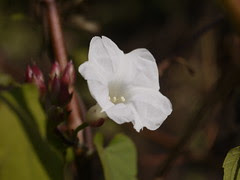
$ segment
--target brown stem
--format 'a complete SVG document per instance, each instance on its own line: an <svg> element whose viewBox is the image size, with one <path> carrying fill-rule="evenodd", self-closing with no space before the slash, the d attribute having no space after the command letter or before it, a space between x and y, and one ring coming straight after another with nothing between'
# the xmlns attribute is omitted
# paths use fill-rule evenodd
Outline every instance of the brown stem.
<svg viewBox="0 0 240 180"><path fill-rule="evenodd" d="M48 21L48 26L50 34L54 56L56 61L58 61L62 70L64 69L67 63L68 58L67 57L66 49L64 43L63 35L60 23L60 21L59 17L55 0L43 0L41 1L45 3L46 11L45 11Z"/></svg>
<svg viewBox="0 0 240 180"><path fill-rule="evenodd" d="M44 14L47 18L47 22L49 30L50 37L54 55L56 61L58 61L60 65L62 72L65 67L66 67L68 59L67 56L66 49L64 44L64 40L59 17L55 0L42 0L42 1L45 5L45 14ZM70 91L73 92L73 96L71 101L68 106L69 111L71 111L71 113L67 123L68 129L70 131L74 130L77 127L83 122L83 118L81 115L80 106L78 101L76 91L75 93L74 87L70 87ZM83 142L84 140L82 131L78 133L79 142Z"/></svg>

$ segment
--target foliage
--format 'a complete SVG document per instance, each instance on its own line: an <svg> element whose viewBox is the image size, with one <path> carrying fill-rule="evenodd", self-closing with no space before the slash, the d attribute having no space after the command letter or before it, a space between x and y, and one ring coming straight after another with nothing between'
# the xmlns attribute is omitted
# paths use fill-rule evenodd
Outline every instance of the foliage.
<svg viewBox="0 0 240 180"><path fill-rule="evenodd" d="M9 91L4 91L0 93L0 113L3 118L1 120L1 127L5 127L0 130L0 179L4 180L15 179L23 179L27 180L36 179L42 180L49 179L54 179L59 180L63 179L63 162L62 158L56 150L48 144L45 138L46 136L46 118L39 102L38 92L35 86L31 85L23 85L22 87L14 88Z"/></svg>
<svg viewBox="0 0 240 180"><path fill-rule="evenodd" d="M227 155L225 159L223 164L224 172L224 180L236 180L240 179L240 170L239 172L240 164L240 146L239 146L230 150Z"/></svg>
<svg viewBox="0 0 240 180"><path fill-rule="evenodd" d="M108 145L105 149L103 146L103 135L101 134L96 134L94 141L95 144L103 167L105 179L108 180L121 180L125 179L130 180L134 180L136 179L137 171L137 160L136 151L135 147L133 143L126 135L120 134L116 135Z"/></svg>

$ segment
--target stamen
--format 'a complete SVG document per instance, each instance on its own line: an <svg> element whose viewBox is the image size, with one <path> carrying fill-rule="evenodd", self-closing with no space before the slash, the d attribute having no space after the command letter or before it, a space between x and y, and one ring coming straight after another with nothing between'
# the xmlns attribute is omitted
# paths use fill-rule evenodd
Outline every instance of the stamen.
<svg viewBox="0 0 240 180"><path fill-rule="evenodd" d="M121 101L124 102L125 102L125 99L122 95L121 97Z"/></svg>
<svg viewBox="0 0 240 180"><path fill-rule="evenodd" d="M114 104L121 103L125 102L126 100L124 96L118 97L115 96L111 97L109 95L109 100L113 102Z"/></svg>

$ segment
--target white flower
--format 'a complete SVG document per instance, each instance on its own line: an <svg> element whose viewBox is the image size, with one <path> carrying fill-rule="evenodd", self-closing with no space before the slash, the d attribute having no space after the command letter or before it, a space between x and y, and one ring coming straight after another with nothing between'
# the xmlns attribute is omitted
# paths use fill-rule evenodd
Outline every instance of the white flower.
<svg viewBox="0 0 240 180"><path fill-rule="evenodd" d="M158 69L154 58L150 52L146 49L137 49L125 54L117 47L117 45L108 38L103 36L104 37L93 37L90 43L90 47L88 57L89 60L84 63L79 67L79 71L83 77L87 80L90 92L102 109L112 120L119 124L127 122L132 122L135 129L139 132L144 127L145 127L151 130L157 130L163 122L172 111L172 107L169 100L159 92L160 86L159 87Z"/></svg>

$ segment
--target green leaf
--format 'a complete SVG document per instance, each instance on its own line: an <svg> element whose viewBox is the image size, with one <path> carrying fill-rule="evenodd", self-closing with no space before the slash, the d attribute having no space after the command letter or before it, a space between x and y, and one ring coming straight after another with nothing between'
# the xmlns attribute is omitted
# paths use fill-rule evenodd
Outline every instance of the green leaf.
<svg viewBox="0 0 240 180"><path fill-rule="evenodd" d="M116 135L106 148L103 147L103 135L98 133L94 138L94 142L96 146L103 168L104 172L105 180L124 180L122 179L130 180L134 180L138 178L136 178L137 172L137 154L135 146L131 140L126 136L122 134L120 134Z"/></svg>
<svg viewBox="0 0 240 180"><path fill-rule="evenodd" d="M240 179L240 173L239 169L240 165L239 162L240 164L240 146L239 146L230 150L227 155L225 159L223 164L224 172L224 180L236 180Z"/></svg>
<svg viewBox="0 0 240 180"><path fill-rule="evenodd" d="M39 102L39 98L38 91L34 85L25 85L21 87L12 89L11 91L4 91L0 92L0 113L1 117L0 136L0 180L19 179L30 180L34 179L38 180L49 180L47 179L59 180L63 179L63 160L60 154L50 145L46 142L46 118Z"/></svg>

